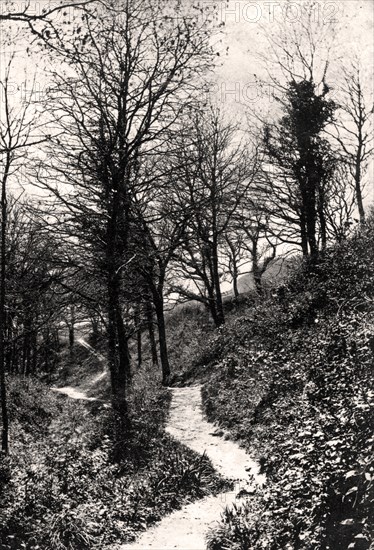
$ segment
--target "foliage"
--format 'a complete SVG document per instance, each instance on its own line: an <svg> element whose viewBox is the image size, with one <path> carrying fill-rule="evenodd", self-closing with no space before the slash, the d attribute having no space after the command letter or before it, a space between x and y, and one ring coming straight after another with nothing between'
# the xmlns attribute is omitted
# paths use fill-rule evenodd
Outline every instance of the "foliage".
<svg viewBox="0 0 374 550"><path fill-rule="evenodd" d="M181 445L165 434L162 428L170 399L167 390L160 388L159 382L150 371L136 374L130 399L132 415L132 432L126 441L117 441L116 423L110 408L95 402L90 410L83 404L52 393L47 386L35 381L9 377L9 394L13 433L11 455L0 463L0 483L2 494L0 509L0 546L2 550L30 549L57 550L95 548L133 540L137 533L184 503L225 488L225 484L215 473L209 461Z"/></svg>
<svg viewBox="0 0 374 550"><path fill-rule="evenodd" d="M307 264L270 300L228 325L208 343L215 366L211 379L205 386L204 397L207 415L229 429L252 454L256 454L267 477L267 485L243 505L227 512L221 525L210 537L209 548L261 549L368 549L373 539L374 464L372 457L374 439L372 434L374 395L372 375L374 361L373 254L374 225L372 216L365 227L351 239L327 251L316 268Z"/></svg>
<svg viewBox="0 0 374 550"><path fill-rule="evenodd" d="M201 348L206 341L207 335L214 332L214 326L206 309L201 304L193 303L191 304L180 305L168 315L166 321L168 340L169 355L173 371L177 377L195 367L200 358Z"/></svg>

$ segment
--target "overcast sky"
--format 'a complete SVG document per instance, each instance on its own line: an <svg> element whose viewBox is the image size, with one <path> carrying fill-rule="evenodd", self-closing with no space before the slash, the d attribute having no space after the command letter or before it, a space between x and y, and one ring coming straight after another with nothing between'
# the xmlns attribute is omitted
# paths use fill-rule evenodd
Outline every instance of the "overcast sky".
<svg viewBox="0 0 374 550"><path fill-rule="evenodd" d="M221 55L217 59L217 66L212 76L215 83L216 96L227 112L243 121L246 119L245 114L259 108L270 113L274 106L270 88L261 88L258 83L259 79L267 79L263 63L257 56L261 53L267 58L266 33L276 33L283 29L291 33L300 20L307 0L231 0L227 1L201 0L206 6L216 4L218 12L218 23L222 23L220 37L222 41L219 45ZM353 54L357 53L366 72L366 84L368 92L373 90L374 33L374 0L316 0L314 14L321 27L327 30L326 41L331 46L328 82L331 86L338 88L342 65L346 65ZM36 72L37 87L42 91L46 84L44 73L44 65L48 70L48 61L39 54L27 54L26 49L29 45L30 34L23 39L19 38L16 44L17 57L14 64L12 80L18 83L33 79ZM35 0L30 7L34 10L39 11L48 4L48 0ZM368 189L370 200L374 200L374 191L372 187ZM6 36L4 28L0 38L3 43ZM4 52L0 69L4 69ZM0 0L0 9L4 7L4 0ZM26 3L21 1L15 4L21 6ZM335 33L330 32L331 25ZM191 3L195 0L184 0Z"/></svg>

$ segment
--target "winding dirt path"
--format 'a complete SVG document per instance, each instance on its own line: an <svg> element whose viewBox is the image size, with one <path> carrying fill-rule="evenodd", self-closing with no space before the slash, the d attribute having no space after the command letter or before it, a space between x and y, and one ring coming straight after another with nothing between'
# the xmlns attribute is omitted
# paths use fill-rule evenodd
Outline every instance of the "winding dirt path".
<svg viewBox="0 0 374 550"><path fill-rule="evenodd" d="M85 391L80 391L80 390L71 386L66 386L64 387L57 388L55 387L51 387L51 391L55 391L54 392L63 394L67 396L72 399L88 401L97 401L97 399L93 397L88 397Z"/></svg>
<svg viewBox="0 0 374 550"><path fill-rule="evenodd" d="M147 531L134 543L119 546L117 550L206 550L206 536L208 532L220 518L226 507L241 501L237 494L243 490L244 495L255 491L255 485L264 485L266 476L259 474L259 465L252 459L234 442L222 438L214 426L205 420L202 412L201 385L182 388L171 388L172 398L166 432L182 443L200 454L205 453L215 468L221 475L234 481L234 490L205 498L187 505L163 518L160 523ZM64 394L73 399L97 402L97 398L88 397L85 391L69 386L58 388L50 388L54 391ZM78 342L91 351L104 363L104 358L98 354L81 337ZM106 375L104 370L90 382L94 385Z"/></svg>
<svg viewBox="0 0 374 550"><path fill-rule="evenodd" d="M211 496L185 506L181 509L163 518L159 524L147 531L134 543L120 546L120 550L206 550L206 534L215 522L220 520L221 514L227 506L240 501L237 496L240 489L250 493L254 491L253 482L249 482L249 474L253 476L254 484L263 485L265 481L265 476L259 474L259 465L247 455L243 449L233 442L214 435L215 429L213 425L205 420L202 413L201 392L201 385L183 388L172 388L172 400L169 418L166 431L178 440L200 454L206 453L216 470L224 476L235 481L235 487L234 491L215 496Z"/></svg>
<svg viewBox="0 0 374 550"><path fill-rule="evenodd" d="M100 401L96 398L87 396L86 391L82 391L78 388L71 386L66 386L62 387L51 387L52 391L63 394L67 396L72 399L88 401ZM100 361L103 365L104 370L93 378L89 382L90 387L95 385L104 378L108 374L105 368L106 360L104 356L98 352L89 344L81 337L77 339L78 343L85 348Z"/></svg>

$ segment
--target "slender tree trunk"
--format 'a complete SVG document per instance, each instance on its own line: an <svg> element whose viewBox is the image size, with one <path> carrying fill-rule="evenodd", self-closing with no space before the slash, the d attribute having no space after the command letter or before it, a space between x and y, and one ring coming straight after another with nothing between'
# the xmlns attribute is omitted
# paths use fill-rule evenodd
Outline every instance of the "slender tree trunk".
<svg viewBox="0 0 374 550"><path fill-rule="evenodd" d="M92 337L92 342L94 346L98 343L99 332L98 323L97 319L94 317L91 318Z"/></svg>
<svg viewBox="0 0 374 550"><path fill-rule="evenodd" d="M127 387L130 376L130 359L127 340L120 311L118 282L116 274L109 275L108 286L108 351L109 367L111 375L112 401L114 410L118 413L124 422L127 423L128 412L127 401Z"/></svg>
<svg viewBox="0 0 374 550"><path fill-rule="evenodd" d="M136 309L135 316L136 331L137 353L137 361L138 369L140 369L142 365L142 337L141 322L140 307L139 305Z"/></svg>
<svg viewBox="0 0 374 550"><path fill-rule="evenodd" d="M362 144L360 140L359 144L356 157L356 162L354 178L355 180L355 190L358 210L359 212L360 223L361 225L365 224L366 219L365 218L365 210L364 210L362 193L361 184L361 166Z"/></svg>
<svg viewBox="0 0 374 550"><path fill-rule="evenodd" d="M69 336L69 344L70 352L72 352L74 346L75 340L75 333L74 326L71 324L70 323L68 328Z"/></svg>
<svg viewBox="0 0 374 550"><path fill-rule="evenodd" d="M31 327L28 323L26 326L26 332L24 340L24 375L29 376L31 372Z"/></svg>
<svg viewBox="0 0 374 550"><path fill-rule="evenodd" d="M111 376L112 404L113 408L117 414L121 425L120 428L123 433L127 431L129 424L127 400L127 388L130 377L130 357L128 347L128 342L122 316L120 299L121 291L120 271L118 267L118 257L121 257L118 251L117 243L118 237L118 225L119 205L118 201L114 200L112 206L112 211L108 221L106 250L107 270L108 316L108 359Z"/></svg>
<svg viewBox="0 0 374 550"><path fill-rule="evenodd" d="M321 247L323 251L326 250L327 242L327 230L325 214L325 196L324 185L320 182L318 193L319 193L318 206L318 213L319 221L321 236Z"/></svg>
<svg viewBox="0 0 374 550"><path fill-rule="evenodd" d="M207 306L216 327L220 327L220 323L217 308L217 303L215 291L215 281L214 268L213 255L211 250L207 247L205 251L206 257L205 259L209 269L209 276L206 276L205 281L205 287L208 295L208 299Z"/></svg>
<svg viewBox="0 0 374 550"><path fill-rule="evenodd" d="M153 309L151 300L147 298L146 307L146 311L148 330L150 345L151 350L152 362L153 366L158 366L158 360L157 347L154 329Z"/></svg>
<svg viewBox="0 0 374 550"><path fill-rule="evenodd" d="M256 268L254 265L253 270L253 275L256 291L259 296L262 296L263 294L262 277L262 273L260 268L256 264Z"/></svg>
<svg viewBox="0 0 374 550"><path fill-rule="evenodd" d="M235 250L233 246L231 249L233 266L232 273L233 279L232 283L233 287L233 291L235 300L237 300L239 296L238 282L239 274L238 267L235 255Z"/></svg>
<svg viewBox="0 0 374 550"><path fill-rule="evenodd" d="M166 332L164 309L164 303L162 293L159 288L154 294L154 303L157 321L158 325L159 343L160 358L161 362L162 376L162 381L163 385L168 385L171 373L168 355Z"/></svg>
<svg viewBox="0 0 374 550"><path fill-rule="evenodd" d="M238 284L238 274L235 272L233 276L233 291L235 299L238 299L239 295Z"/></svg>
<svg viewBox="0 0 374 550"><path fill-rule="evenodd" d="M218 327L225 323L224 311L222 297L220 282L219 271L217 243L215 241L213 244L212 256L213 270L212 268L214 292L216 303L216 309L217 315L216 326Z"/></svg>
<svg viewBox="0 0 374 550"><path fill-rule="evenodd" d="M300 215L300 226L301 244L302 252L304 257L308 257L308 246L307 235L306 226L305 215L302 208L302 211Z"/></svg>
<svg viewBox="0 0 374 550"><path fill-rule="evenodd" d="M309 249L309 256L313 263L318 259L318 250L316 230L317 230L317 193L319 186L318 175L317 177L315 163L307 157L305 164L305 168L308 175L304 184L305 185L304 196L304 209L306 216L306 222L307 238Z"/></svg>
<svg viewBox="0 0 374 550"><path fill-rule="evenodd" d="M6 290L6 242L7 220L7 204L6 185L10 167L10 160L8 156L2 181L1 198L1 230L0 253L0 343L0 390L2 421L2 428L1 445L2 451L7 455L9 451L9 424L7 402L7 397L5 371L5 348L6 314L5 306Z"/></svg>
<svg viewBox="0 0 374 550"><path fill-rule="evenodd" d="M51 374L50 360L50 344L49 346L50 338L50 334L48 326L47 327L44 332L43 337L43 351L45 367L46 371L50 374Z"/></svg>
<svg viewBox="0 0 374 550"><path fill-rule="evenodd" d="M108 359L111 376L112 403L113 409L117 414L119 423L118 427L122 435L126 436L130 425L127 400L127 389L131 375L131 364L128 346L128 340L123 320L121 304L121 265L127 252L128 238L128 215L127 194L126 175L119 176L118 180L108 180L107 167L105 167L103 176L106 186L108 206L108 216L106 234L106 254L108 305ZM124 146L123 142L120 134L121 148L124 152Z"/></svg>
<svg viewBox="0 0 374 550"><path fill-rule="evenodd" d="M69 309L69 318L67 321L68 330L69 338L69 347L70 355L72 355L74 350L75 338L75 308L76 307L72 306Z"/></svg>
<svg viewBox="0 0 374 550"><path fill-rule="evenodd" d="M252 269L255 286L256 291L259 296L262 296L263 292L262 283L262 271L259 264L258 251L258 240L253 238L252 257Z"/></svg>
<svg viewBox="0 0 374 550"><path fill-rule="evenodd" d="M32 347L32 354L31 369L33 373L35 373L37 368L37 359L38 355L37 342L37 334L36 330L33 330L32 335L31 343ZM58 345L58 341L57 339L57 343Z"/></svg>
<svg viewBox="0 0 374 550"><path fill-rule="evenodd" d="M27 326L25 323L24 329L24 333L22 347L22 357L21 368L22 374L24 377L27 373L27 367L26 360L28 343L27 340L28 340L27 335Z"/></svg>
<svg viewBox="0 0 374 550"><path fill-rule="evenodd" d="M137 350L138 368L140 369L142 366L142 332L140 326L137 331Z"/></svg>

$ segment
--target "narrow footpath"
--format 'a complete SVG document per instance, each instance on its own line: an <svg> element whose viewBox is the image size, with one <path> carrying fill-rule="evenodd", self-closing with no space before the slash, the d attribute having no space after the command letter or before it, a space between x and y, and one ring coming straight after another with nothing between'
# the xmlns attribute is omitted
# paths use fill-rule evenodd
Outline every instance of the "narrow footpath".
<svg viewBox="0 0 374 550"><path fill-rule="evenodd" d="M163 518L160 523L143 533L135 543L117 546L117 550L206 550L206 537L209 530L219 521L224 510L232 504L241 502L240 494L254 494L257 485L262 486L266 481L265 476L259 473L259 465L241 448L234 442L224 439L214 425L205 420L202 412L201 385L182 388L170 388L172 398L168 420L165 431L173 437L199 454L205 454L211 461L218 473L234 482L234 490L214 496L210 496L187 505ZM78 388L68 386L60 388L50 388L54 391L64 394L73 399L89 401L97 401ZM95 384L106 375L105 370L91 381ZM80 338L79 343L97 354L84 340Z"/></svg>
<svg viewBox="0 0 374 550"><path fill-rule="evenodd" d="M96 351L93 347L84 340L85 339L81 337L76 340L81 346L85 348L100 361L103 365L103 371L90 380L90 386L94 386L104 378L107 376L106 366L106 360L104 356ZM67 396L72 399L87 401L99 401L96 398L87 396L86 392L74 387L70 386L65 386L63 387L51 387L52 391L63 394Z"/></svg>
<svg viewBox="0 0 374 550"><path fill-rule="evenodd" d="M239 492L253 493L256 485L264 485L265 477L259 474L259 466L236 443L215 435L215 427L204 419L202 411L201 394L201 386L196 386L181 388L171 388L172 394L172 400L169 418L166 430L173 437L200 454L205 453L219 473L235 482L235 487L233 491L205 498L185 506L181 509L163 518L159 524L145 532L135 543L119 546L120 550L206 550L206 536L210 528L219 521L222 513L227 506L241 502L237 496Z"/></svg>

